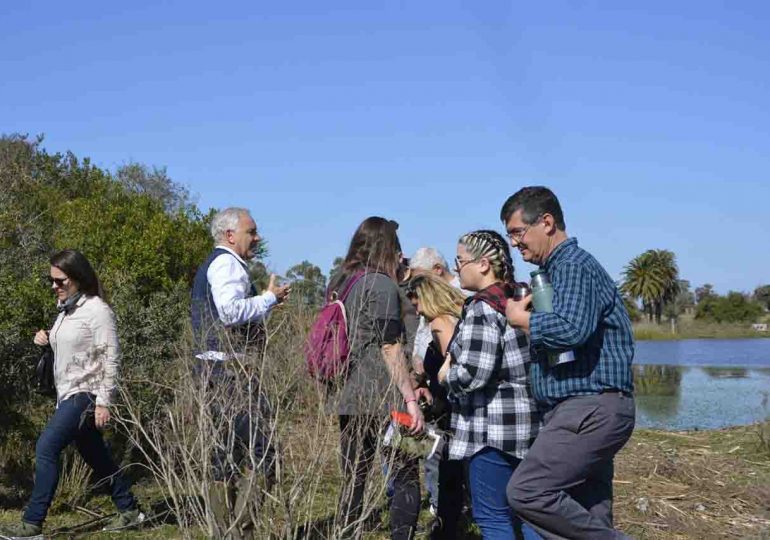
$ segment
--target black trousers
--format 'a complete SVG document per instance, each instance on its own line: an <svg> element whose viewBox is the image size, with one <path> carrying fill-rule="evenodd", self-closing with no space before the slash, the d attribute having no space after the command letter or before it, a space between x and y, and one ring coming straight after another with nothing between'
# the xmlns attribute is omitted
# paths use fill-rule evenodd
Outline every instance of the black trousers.
<svg viewBox="0 0 770 540"><path fill-rule="evenodd" d="M362 515L367 477L379 466L375 462L375 452L382 433L384 423L382 417L365 415L340 415L339 419L340 425L341 461L343 476L343 485L340 495L338 518L340 524L344 526L344 536L358 538L364 531ZM385 449L384 455L389 464L389 471L393 478L394 494L390 502L390 520L391 538L400 540L413 538L417 523L420 506L419 464L418 460L395 450Z"/></svg>

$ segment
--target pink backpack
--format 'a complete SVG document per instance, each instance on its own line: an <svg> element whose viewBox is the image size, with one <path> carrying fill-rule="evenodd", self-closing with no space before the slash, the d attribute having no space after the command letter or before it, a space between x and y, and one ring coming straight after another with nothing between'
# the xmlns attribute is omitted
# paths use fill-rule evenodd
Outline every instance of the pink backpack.
<svg viewBox="0 0 770 540"><path fill-rule="evenodd" d="M311 328L305 343L305 351L306 363L309 374L318 381L327 382L334 380L345 370L350 349L349 345L347 327L347 318L344 303L352 288L366 272L360 271L349 278L340 296L335 290L328 295L327 303L320 311Z"/></svg>

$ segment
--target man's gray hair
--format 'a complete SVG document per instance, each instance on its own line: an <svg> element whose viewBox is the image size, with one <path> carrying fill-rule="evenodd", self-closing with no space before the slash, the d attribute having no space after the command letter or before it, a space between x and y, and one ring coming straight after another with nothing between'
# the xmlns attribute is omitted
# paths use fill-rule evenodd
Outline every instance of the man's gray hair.
<svg viewBox="0 0 770 540"><path fill-rule="evenodd" d="M446 260L440 252L434 248L428 247L421 247L416 251L414 255L410 260L409 267L413 269L432 270L437 265L438 265L449 271L449 268Z"/></svg>
<svg viewBox="0 0 770 540"><path fill-rule="evenodd" d="M219 212L213 217L210 228L211 235L215 241L219 241L223 239L227 230L236 230L241 216L245 215L250 216L250 213L248 209L236 207L230 207Z"/></svg>

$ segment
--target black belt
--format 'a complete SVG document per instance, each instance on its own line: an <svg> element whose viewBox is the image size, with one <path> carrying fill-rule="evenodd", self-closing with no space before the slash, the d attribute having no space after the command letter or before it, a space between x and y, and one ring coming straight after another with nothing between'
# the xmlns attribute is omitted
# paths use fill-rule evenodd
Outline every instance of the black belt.
<svg viewBox="0 0 770 540"><path fill-rule="evenodd" d="M626 397L632 397L631 393L626 391L614 388L610 389L606 389L601 391L600 394L620 394Z"/></svg>

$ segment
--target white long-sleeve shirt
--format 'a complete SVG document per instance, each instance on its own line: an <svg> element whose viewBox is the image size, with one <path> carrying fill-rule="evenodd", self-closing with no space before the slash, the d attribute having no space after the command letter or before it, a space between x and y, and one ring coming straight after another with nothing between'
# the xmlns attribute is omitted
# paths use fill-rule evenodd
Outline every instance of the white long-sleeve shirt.
<svg viewBox="0 0 770 540"><path fill-rule="evenodd" d="M86 392L96 394L96 405L109 406L112 401L120 358L115 316L112 310L101 298L94 296L81 296L70 313L60 313L49 333L49 341L54 353L54 378L57 394L57 404L77 393Z"/></svg>
<svg viewBox="0 0 770 540"><path fill-rule="evenodd" d="M272 292L268 291L260 295L250 296L251 290L251 284L249 276L245 268L246 262L231 249L218 244L217 249L223 249L233 256L220 255L211 262L207 271L207 278L220 321L226 326L238 326L263 319L277 303L277 298ZM219 351L206 351L197 357L204 359L222 360L226 358L226 354Z"/></svg>

